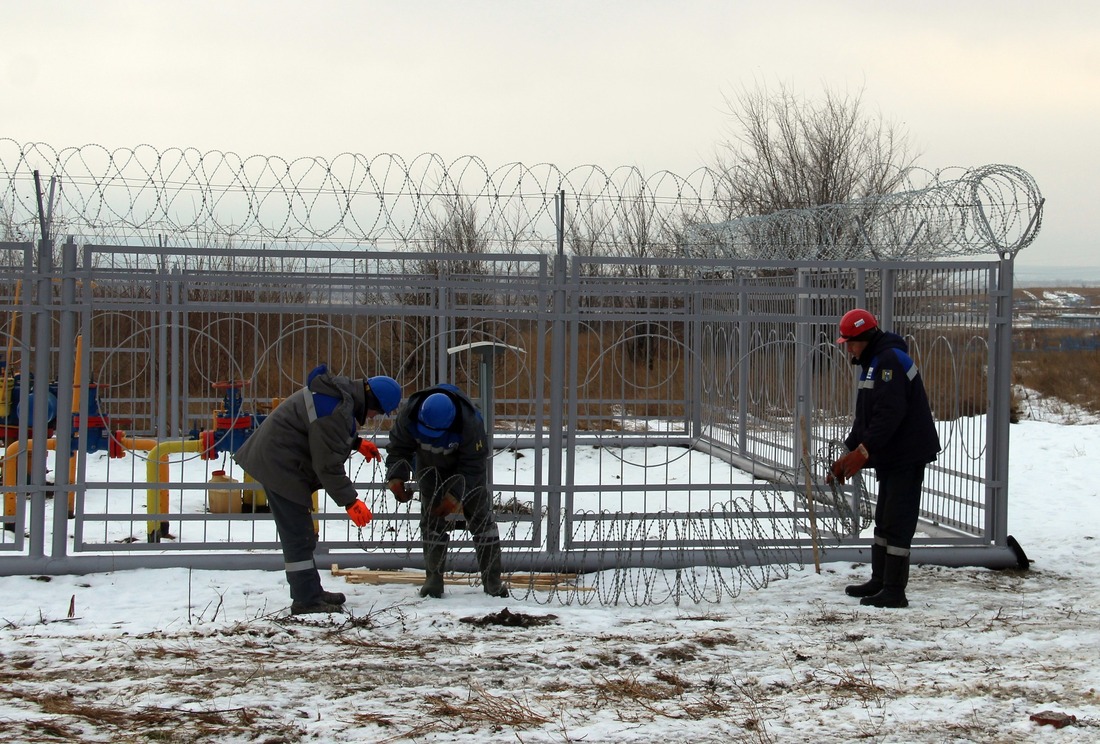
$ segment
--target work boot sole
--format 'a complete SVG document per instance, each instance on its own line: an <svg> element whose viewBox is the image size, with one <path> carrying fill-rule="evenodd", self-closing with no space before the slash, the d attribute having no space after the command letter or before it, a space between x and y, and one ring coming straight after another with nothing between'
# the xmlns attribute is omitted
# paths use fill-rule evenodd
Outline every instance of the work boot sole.
<svg viewBox="0 0 1100 744"><path fill-rule="evenodd" d="M882 597L878 595L865 597L860 601L861 605L878 607L883 608L903 608L908 607L908 602L906 596L896 597Z"/></svg>
<svg viewBox="0 0 1100 744"><path fill-rule="evenodd" d="M308 604L296 602L291 604L291 615L297 615L327 613L342 613L342 606L322 601Z"/></svg>

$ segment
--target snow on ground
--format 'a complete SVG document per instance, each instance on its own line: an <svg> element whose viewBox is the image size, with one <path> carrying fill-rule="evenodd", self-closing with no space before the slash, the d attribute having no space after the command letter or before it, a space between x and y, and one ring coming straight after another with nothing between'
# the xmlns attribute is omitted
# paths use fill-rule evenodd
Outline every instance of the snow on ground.
<svg viewBox="0 0 1100 744"><path fill-rule="evenodd" d="M1010 529L1034 563L1029 571L914 566L907 610L868 609L843 593L844 584L865 579L866 566L825 562L819 575L809 566L718 603L630 607L491 599L475 587L450 586L443 600L422 600L410 584L350 584L328 576L326 588L347 592L350 615L288 617L286 585L280 572L145 570L83 576L0 578L0 741L10 741L415 742L976 742L1100 740L1100 504L1095 464L1100 457L1100 424L1065 425L1036 405L1030 418L1012 427ZM1059 729L1030 719L1046 711L1075 716L1075 724Z"/></svg>

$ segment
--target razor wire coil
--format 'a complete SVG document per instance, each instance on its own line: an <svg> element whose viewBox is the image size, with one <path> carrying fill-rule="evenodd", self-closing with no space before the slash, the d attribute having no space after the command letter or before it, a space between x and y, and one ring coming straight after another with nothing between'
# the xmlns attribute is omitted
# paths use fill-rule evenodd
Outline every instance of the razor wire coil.
<svg viewBox="0 0 1100 744"><path fill-rule="evenodd" d="M721 184L731 176L703 166L683 177L665 170L648 175L637 167L585 165L564 169L551 164L490 166L474 155L448 160L428 152L409 159L393 154L285 158L183 148L157 149L148 145L111 149L95 144L61 148L0 138L0 227L8 240L32 240L39 230L38 199L32 178L37 171L55 178L58 185L52 210L52 233L105 244L151 244L161 240L189 247L261 248L279 244L332 249L431 249L442 224L473 216L477 225L476 245L494 251L553 253L557 243L555 198L564 192L572 246L619 256L657 249L673 255L726 259L903 259L1016 253L1032 243L1041 227L1043 198L1032 176L1008 164L936 171L911 170L905 190L850 202L730 219ZM649 236L635 235L643 220Z"/></svg>

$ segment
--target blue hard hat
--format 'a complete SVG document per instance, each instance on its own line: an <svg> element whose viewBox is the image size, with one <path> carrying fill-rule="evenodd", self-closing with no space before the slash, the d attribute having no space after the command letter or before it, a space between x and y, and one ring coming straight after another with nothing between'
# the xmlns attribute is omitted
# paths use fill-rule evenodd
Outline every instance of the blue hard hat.
<svg viewBox="0 0 1100 744"><path fill-rule="evenodd" d="M374 376L366 380L370 395L368 397L368 408L379 410L386 414L391 414L399 406L402 395L401 386L393 378L386 376ZM373 405L374 401L378 404L377 408ZM374 400L370 400L372 395Z"/></svg>
<svg viewBox="0 0 1100 744"><path fill-rule="evenodd" d="M418 416L417 431L422 438L429 439L436 439L449 429L456 416L456 406L449 396L443 393L433 393L426 398L421 406Z"/></svg>

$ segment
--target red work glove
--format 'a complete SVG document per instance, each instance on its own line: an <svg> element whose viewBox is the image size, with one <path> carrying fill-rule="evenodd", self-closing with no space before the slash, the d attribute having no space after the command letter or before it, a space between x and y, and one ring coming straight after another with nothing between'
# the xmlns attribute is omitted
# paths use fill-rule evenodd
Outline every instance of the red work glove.
<svg viewBox="0 0 1100 744"><path fill-rule="evenodd" d="M369 508L361 500L357 499L346 508L349 518L357 527L361 528L366 526L372 519L373 515Z"/></svg>
<svg viewBox="0 0 1100 744"><path fill-rule="evenodd" d="M405 481L398 479L391 479L388 483L388 489L392 492L399 503L407 503L413 498L413 491L405 486Z"/></svg>
<svg viewBox="0 0 1100 744"><path fill-rule="evenodd" d="M437 506L432 511L433 516L444 517L451 514L463 514L463 508L461 502L449 492L446 492Z"/></svg>
<svg viewBox="0 0 1100 744"><path fill-rule="evenodd" d="M370 440L361 439L358 448L358 452L364 456L368 462L371 461L381 461L382 459L379 448Z"/></svg>
<svg viewBox="0 0 1100 744"><path fill-rule="evenodd" d="M834 478L838 483L843 483L862 469L866 464L869 458L869 453L864 445L860 444L856 449L851 451L834 462L826 479L830 484Z"/></svg>

